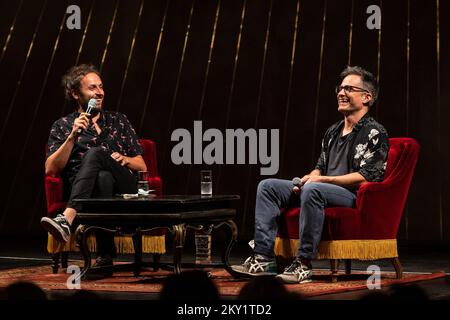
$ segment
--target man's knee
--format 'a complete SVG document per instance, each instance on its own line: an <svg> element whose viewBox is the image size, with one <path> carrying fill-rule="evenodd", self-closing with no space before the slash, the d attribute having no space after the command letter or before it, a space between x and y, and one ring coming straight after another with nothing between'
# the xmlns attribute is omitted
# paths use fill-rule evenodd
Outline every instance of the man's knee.
<svg viewBox="0 0 450 320"><path fill-rule="evenodd" d="M108 197L113 196L114 186L114 178L111 172L102 170L98 172L95 187L93 194L93 197Z"/></svg>
<svg viewBox="0 0 450 320"><path fill-rule="evenodd" d="M114 178L111 172L109 171L102 170L98 172L97 177L97 181L100 185L107 184L114 184Z"/></svg>
<svg viewBox="0 0 450 320"><path fill-rule="evenodd" d="M321 188L321 183L316 183L312 182L314 183L308 183L304 185L301 189L301 197L302 203L306 203L304 202L313 199L320 199L321 197L321 191L320 186Z"/></svg>
<svg viewBox="0 0 450 320"><path fill-rule="evenodd" d="M259 182L258 187L258 192L265 191L269 189L273 188L273 187L275 183L276 179L272 178L268 178L270 179L265 179Z"/></svg>
<svg viewBox="0 0 450 320"><path fill-rule="evenodd" d="M84 155L83 160L85 162L94 161L105 157L108 154L100 147L92 147L94 148L90 148Z"/></svg>

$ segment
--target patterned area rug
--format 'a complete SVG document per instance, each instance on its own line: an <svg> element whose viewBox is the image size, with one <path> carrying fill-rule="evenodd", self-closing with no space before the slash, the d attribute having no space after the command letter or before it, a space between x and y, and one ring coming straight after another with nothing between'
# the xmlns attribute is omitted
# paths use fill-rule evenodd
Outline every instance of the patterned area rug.
<svg viewBox="0 0 450 320"><path fill-rule="evenodd" d="M81 280L81 289L96 291L154 293L160 292L164 279L173 273L169 271L162 271L154 272L150 270L144 270L139 277L134 277L131 272L116 272L113 277L95 280ZM355 272L350 275L341 274L337 283L330 283L329 270L315 270L312 283L285 285L289 291L308 297L350 291L367 289L367 279L369 275L364 272ZM38 285L45 290L69 290L66 285L69 275L64 268L57 274L52 274L50 265L46 266L39 266L9 269L0 271L0 289L16 281L30 281ZM212 269L211 274L213 279L219 290L221 296L237 296L248 280L234 278L222 269ZM396 285L445 277L445 272L427 273L404 273L403 279L395 279L395 273L387 272L381 272L381 287Z"/></svg>

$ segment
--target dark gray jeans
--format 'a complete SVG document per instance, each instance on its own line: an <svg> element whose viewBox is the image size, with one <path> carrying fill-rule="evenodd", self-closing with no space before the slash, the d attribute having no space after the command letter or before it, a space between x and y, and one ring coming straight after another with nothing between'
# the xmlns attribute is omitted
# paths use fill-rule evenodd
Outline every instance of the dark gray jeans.
<svg viewBox="0 0 450 320"><path fill-rule="evenodd" d="M342 187L336 185L325 183L308 183L303 186L299 195L296 195L292 190L293 186L291 180L271 179L267 179L260 182L257 190L255 214L255 247L254 252L272 258L274 257L274 246L277 229L276 219L280 214L280 208L301 207L301 211L299 225L299 241L298 256L307 259L314 259L316 255L317 250L321 237L324 220L324 207L355 207L356 195L350 191Z"/></svg>

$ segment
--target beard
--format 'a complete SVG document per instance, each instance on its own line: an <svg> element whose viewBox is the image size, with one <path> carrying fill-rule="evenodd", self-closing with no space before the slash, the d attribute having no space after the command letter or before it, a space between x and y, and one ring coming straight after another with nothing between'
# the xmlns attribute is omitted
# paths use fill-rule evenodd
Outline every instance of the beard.
<svg viewBox="0 0 450 320"><path fill-rule="evenodd" d="M84 112L86 112L88 107L89 101L92 99L96 100L101 98L103 103L103 98L95 97L97 96L89 97L83 96L81 100L80 98L79 104ZM102 108L101 105L99 107L96 103L96 107L92 108L90 113L92 116L96 116L99 112L100 113Z"/></svg>

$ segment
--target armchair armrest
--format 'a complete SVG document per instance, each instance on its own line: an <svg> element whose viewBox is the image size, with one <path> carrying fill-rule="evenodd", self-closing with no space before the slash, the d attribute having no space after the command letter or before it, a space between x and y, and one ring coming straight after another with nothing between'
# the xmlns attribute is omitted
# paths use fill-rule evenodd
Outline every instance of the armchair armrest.
<svg viewBox="0 0 450 320"><path fill-rule="evenodd" d="M159 196L162 195L162 181L160 177L151 177L149 178L148 179L149 185L149 189L153 189L155 190L155 194Z"/></svg>
<svg viewBox="0 0 450 320"><path fill-rule="evenodd" d="M397 181L389 179L382 182L371 182L363 184L358 191L356 203L356 207L361 215L364 236L368 238L378 239L376 238L392 239L396 238L398 229L403 212L405 202L407 196L408 188L405 188L401 181Z"/></svg>
<svg viewBox="0 0 450 320"><path fill-rule="evenodd" d="M147 167L150 177L148 178L149 184L149 188L155 190L156 195L162 195L162 181L158 174L157 161L157 153L155 144L152 140L148 139L141 139L140 142L142 147L144 151L143 157Z"/></svg>
<svg viewBox="0 0 450 320"><path fill-rule="evenodd" d="M143 158L147 166L147 170L149 173L151 178L152 177L158 177L157 160L156 146L155 144L152 140L148 139L142 139L141 138L140 143L144 151Z"/></svg>
<svg viewBox="0 0 450 320"><path fill-rule="evenodd" d="M63 201L63 183L61 177L45 176L45 188L46 198L47 210L49 211L51 207L55 204Z"/></svg>

